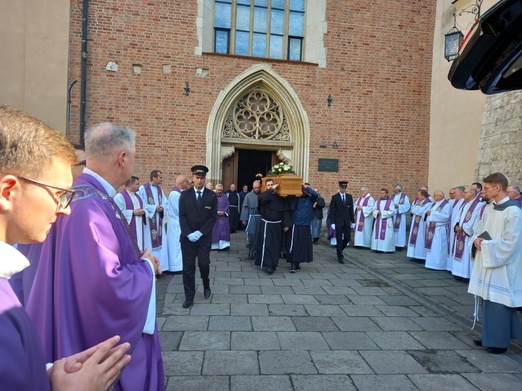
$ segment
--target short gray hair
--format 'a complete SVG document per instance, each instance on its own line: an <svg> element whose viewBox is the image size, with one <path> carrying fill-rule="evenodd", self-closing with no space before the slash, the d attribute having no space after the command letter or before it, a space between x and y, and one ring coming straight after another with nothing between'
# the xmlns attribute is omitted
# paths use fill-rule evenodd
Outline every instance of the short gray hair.
<svg viewBox="0 0 522 391"><path fill-rule="evenodd" d="M394 187L395 189L399 189L401 192L403 189L402 185L398 184L395 184Z"/></svg>
<svg viewBox="0 0 522 391"><path fill-rule="evenodd" d="M462 193L464 192L466 187L464 186L458 186L453 189L458 190Z"/></svg>
<svg viewBox="0 0 522 391"><path fill-rule="evenodd" d="M128 128L117 126L108 122L93 125L87 131L85 137L85 151L88 159L92 157L97 157L110 155L115 148L120 148L129 151L135 147L136 136L134 131Z"/></svg>

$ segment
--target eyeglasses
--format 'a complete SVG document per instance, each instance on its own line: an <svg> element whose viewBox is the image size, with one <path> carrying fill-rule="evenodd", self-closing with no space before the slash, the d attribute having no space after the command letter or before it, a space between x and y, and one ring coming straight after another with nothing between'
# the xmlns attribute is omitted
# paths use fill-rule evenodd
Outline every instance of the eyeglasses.
<svg viewBox="0 0 522 391"><path fill-rule="evenodd" d="M49 194L50 194L57 205L56 213L60 209L66 209L70 204L76 191L70 189L66 189L46 184L26 177L18 176L17 178L21 179L29 183L42 187L47 190ZM58 195L48 189L55 189L61 191L62 193ZM58 199L54 198L58 196Z"/></svg>

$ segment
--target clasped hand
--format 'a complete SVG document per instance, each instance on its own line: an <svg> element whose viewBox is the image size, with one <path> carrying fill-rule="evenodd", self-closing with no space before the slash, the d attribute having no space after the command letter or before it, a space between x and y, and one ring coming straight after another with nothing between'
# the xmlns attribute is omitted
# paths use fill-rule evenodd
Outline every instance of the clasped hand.
<svg viewBox="0 0 522 391"><path fill-rule="evenodd" d="M195 242L199 240L201 238L202 234L200 231L195 231L193 232L186 237L192 242Z"/></svg>

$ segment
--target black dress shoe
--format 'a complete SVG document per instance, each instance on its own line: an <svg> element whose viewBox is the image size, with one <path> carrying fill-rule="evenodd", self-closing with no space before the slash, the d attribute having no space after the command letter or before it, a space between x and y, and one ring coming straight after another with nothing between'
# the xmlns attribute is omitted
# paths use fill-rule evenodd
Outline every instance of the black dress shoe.
<svg viewBox="0 0 522 391"><path fill-rule="evenodd" d="M338 259L339 263L344 264L345 262L344 261L344 257L342 256L340 257L338 257Z"/></svg>
<svg viewBox="0 0 522 391"><path fill-rule="evenodd" d="M488 347L487 350L488 353L495 354L501 354L507 351L507 348L500 348L492 347Z"/></svg>
<svg viewBox="0 0 522 391"><path fill-rule="evenodd" d="M209 298L211 294L211 289L209 288L205 288L204 291L204 296L205 298Z"/></svg>
<svg viewBox="0 0 522 391"><path fill-rule="evenodd" d="M268 268L267 271L268 274L273 274L274 273L274 269L272 268Z"/></svg>
<svg viewBox="0 0 522 391"><path fill-rule="evenodd" d="M185 301L182 306L184 308L190 308L193 304L193 300L185 300Z"/></svg>
<svg viewBox="0 0 522 391"><path fill-rule="evenodd" d="M482 340L473 340L473 343L478 346L482 347L483 346L482 344Z"/></svg>

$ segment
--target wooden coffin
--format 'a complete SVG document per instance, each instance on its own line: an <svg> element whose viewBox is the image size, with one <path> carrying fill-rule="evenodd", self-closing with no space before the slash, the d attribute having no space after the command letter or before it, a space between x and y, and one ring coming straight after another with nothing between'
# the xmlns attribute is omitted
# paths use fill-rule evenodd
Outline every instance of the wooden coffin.
<svg viewBox="0 0 522 391"><path fill-rule="evenodd" d="M301 196L302 194L301 188L303 181L302 177L300 177L294 174L280 174L280 175L262 178L262 191L266 191L266 186L265 184L267 179L272 179L279 184L279 195L285 197L290 195L297 196Z"/></svg>

